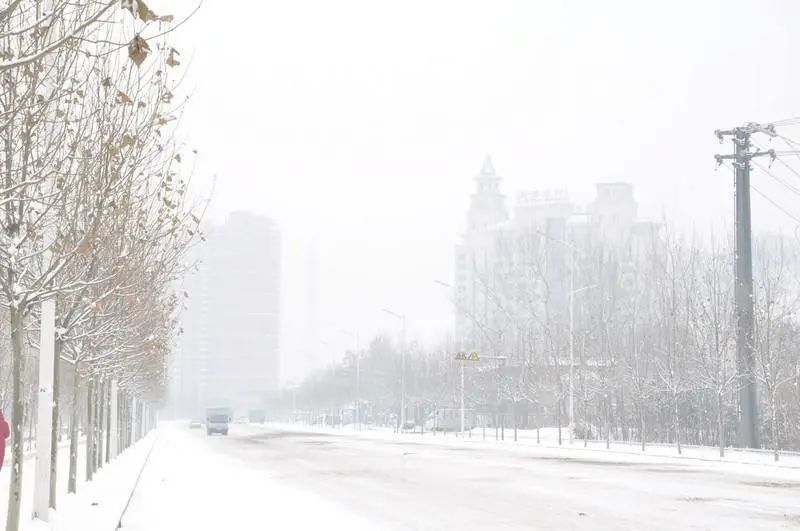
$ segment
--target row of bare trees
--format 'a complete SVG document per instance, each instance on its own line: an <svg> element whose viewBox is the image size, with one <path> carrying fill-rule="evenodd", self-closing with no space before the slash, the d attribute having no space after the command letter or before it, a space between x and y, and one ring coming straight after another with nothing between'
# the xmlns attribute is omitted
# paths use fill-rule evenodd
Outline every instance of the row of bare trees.
<svg viewBox="0 0 800 531"><path fill-rule="evenodd" d="M680 238L661 225L645 238L611 247L589 238L549 243L539 232L515 234L501 268L478 276L480 308L459 308L471 321L477 337L431 350L407 348L406 403L430 411L436 407L457 407L460 386L454 354L458 348L477 349L487 361L471 365L467 373L467 407L488 414L490 423L530 427L575 425L576 436L616 441L672 443L680 453L684 444L718 446L720 455L736 444L739 386L743 376L736 362L734 305L733 250L725 239ZM756 379L759 383L762 440L778 460L780 450L800 450L800 323L795 312L800 296L800 254L793 239L765 236L758 241L755 254ZM377 418L395 414L399 408L400 350L378 337L361 356L360 371L362 411ZM299 408L327 410L334 403L343 406L354 402L355 359L352 353L343 362L310 378L295 392L294 403ZM570 339L574 358L572 385L575 419L569 419L570 371ZM568 299L573 292L573 327L570 335ZM546 255L559 251L562 260L553 260ZM572 260L565 259L564 247L574 254Z"/></svg>
<svg viewBox="0 0 800 531"><path fill-rule="evenodd" d="M198 236L199 206L189 199L187 157L174 135L181 105L174 99L179 77L178 52L167 44L174 25L173 16L158 16L141 0L12 0L0 9L0 302L5 322L0 327L0 399L11 420L11 479L6 530L18 530L22 492L24 428L34 426L42 301L56 301L50 506L56 508L58 443L65 435L70 438L68 490L74 493L78 486L79 445L86 444L86 479L113 456L111 446L125 447L140 435L164 389L169 351L183 297L171 289L187 269L183 254ZM113 434L111 418L122 419Z"/></svg>
<svg viewBox="0 0 800 531"><path fill-rule="evenodd" d="M572 383L577 429L584 437L603 437L607 440L631 440L673 443L680 453L682 444L718 445L721 456L726 446L736 444L739 386L745 376L736 361L734 305L733 250L727 240L712 237L709 241L677 236L663 226L644 237L613 246L598 243L599 239L575 238L561 244L569 246L574 259L561 264L568 276L552 272L546 254L552 247L538 234L524 234L515 244L509 269L481 276L481 288L489 292L490 311L470 316L480 323L482 347L507 353L519 370L512 371L521 382L513 387L528 399L555 413L560 426L569 387L569 342L575 352ZM800 254L793 239L767 235L759 240L755 250L756 368L754 376L759 383L762 441L778 455L781 449L799 449L800 323L794 313L799 297ZM567 308L568 293L573 292L573 325L571 335Z"/></svg>

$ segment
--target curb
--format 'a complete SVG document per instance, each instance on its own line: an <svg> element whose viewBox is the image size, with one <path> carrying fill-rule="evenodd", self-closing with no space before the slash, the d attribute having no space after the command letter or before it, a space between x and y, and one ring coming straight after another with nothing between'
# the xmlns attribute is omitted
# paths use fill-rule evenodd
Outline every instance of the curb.
<svg viewBox="0 0 800 531"><path fill-rule="evenodd" d="M156 432L155 437L139 472L123 509L118 519L118 522L115 528L115 531L121 529L123 526L123 519L128 509L137 488L142 475L149 461L151 455L158 441L158 432Z"/></svg>

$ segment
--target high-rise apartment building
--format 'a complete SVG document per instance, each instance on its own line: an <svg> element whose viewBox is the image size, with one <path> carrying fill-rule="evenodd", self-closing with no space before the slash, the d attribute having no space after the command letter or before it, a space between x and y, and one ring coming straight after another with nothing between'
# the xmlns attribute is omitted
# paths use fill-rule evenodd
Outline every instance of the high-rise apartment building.
<svg viewBox="0 0 800 531"><path fill-rule="evenodd" d="M275 223L268 219L245 212L237 212L230 215L224 224L208 230L207 240L197 251L197 270L185 280L184 289L188 293L187 306L181 317L183 331L172 367L172 400L175 413L183 416L200 414L207 406L227 406L241 411L263 407L268 395L277 389L279 372L279 334L281 262L281 237Z"/></svg>

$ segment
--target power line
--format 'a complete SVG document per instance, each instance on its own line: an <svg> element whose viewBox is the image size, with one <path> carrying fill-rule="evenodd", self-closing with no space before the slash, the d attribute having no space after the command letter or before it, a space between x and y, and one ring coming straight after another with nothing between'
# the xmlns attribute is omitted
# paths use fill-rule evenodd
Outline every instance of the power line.
<svg viewBox="0 0 800 531"><path fill-rule="evenodd" d="M793 185L785 181L779 177L770 170L758 162L754 162L755 166L762 171L767 175L782 185L790 191L799 196L800 196L800 190Z"/></svg>
<svg viewBox="0 0 800 531"><path fill-rule="evenodd" d="M800 172L799 172L790 165L783 160L779 158L777 159L790 171L796 176L800 179Z"/></svg>
<svg viewBox="0 0 800 531"><path fill-rule="evenodd" d="M770 203L775 207L786 215L794 221L800 224L800 218L796 217L783 207L781 206L756 187L751 184L751 189L758 193L759 195Z"/></svg>
<svg viewBox="0 0 800 531"><path fill-rule="evenodd" d="M751 188L767 201L783 213L788 217L799 224L800 224L800 218L796 216L787 210L772 199L766 194L751 184ZM733 166L727 162L722 163L727 169L733 170ZM756 165L760 167L757 163ZM797 226L800 228L800 225Z"/></svg>
<svg viewBox="0 0 800 531"><path fill-rule="evenodd" d="M755 186L751 184L751 188L767 201L791 219L799 224L800 224L800 218L796 216L783 207L772 199L766 194L760 190ZM723 165L728 169L733 170L733 166L729 163L723 161ZM771 173L764 169L760 164L756 163L756 166L763 170L770 175L774 177ZM790 186L786 185L788 187Z"/></svg>
<svg viewBox="0 0 800 531"><path fill-rule="evenodd" d="M785 143L791 147L800 147L800 142L798 142L784 135L778 135L776 136L785 142Z"/></svg>
<svg viewBox="0 0 800 531"><path fill-rule="evenodd" d="M770 122L773 126L777 127L782 126L788 126L793 125L800 124L800 115L795 117L789 118L781 120Z"/></svg>

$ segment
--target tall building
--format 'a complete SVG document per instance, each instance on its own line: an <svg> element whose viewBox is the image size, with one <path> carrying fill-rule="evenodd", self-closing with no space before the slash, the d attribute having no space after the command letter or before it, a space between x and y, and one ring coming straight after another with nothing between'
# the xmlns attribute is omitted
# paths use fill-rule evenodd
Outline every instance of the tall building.
<svg viewBox="0 0 800 531"><path fill-rule="evenodd" d="M456 248L455 267L456 336L473 347L479 334L476 325L479 315L484 318L483 311L489 307L479 299L482 293L486 295L486 290L481 290L480 281L491 259L492 249L490 249L493 233L501 225L509 219L504 197L499 191L501 179L496 173L490 157L487 155L480 173L475 177L476 191L472 195L467 217L467 229L464 235L463 243Z"/></svg>
<svg viewBox="0 0 800 531"><path fill-rule="evenodd" d="M173 365L172 396L175 413L182 416L199 414L208 406L226 406L241 411L263 407L268 395L278 388L279 358L279 334L281 262L281 237L275 223L268 219L245 212L237 212L230 215L224 224L210 229L205 243L197 252L197 271L185 281L184 288L188 295L187 306L182 315L183 332Z"/></svg>
<svg viewBox="0 0 800 531"><path fill-rule="evenodd" d="M571 203L566 190L531 190L520 192L510 218L500 188L501 180L488 156L480 173L475 179L476 185L467 214L466 230L455 252L455 335L465 348L524 351L526 338L522 337L530 322L545 315L553 322L566 323L572 260L577 252L598 246L624 261L647 239L657 232L657 225L637 220L637 207L631 184L622 182L596 184L596 198L583 209Z"/></svg>

